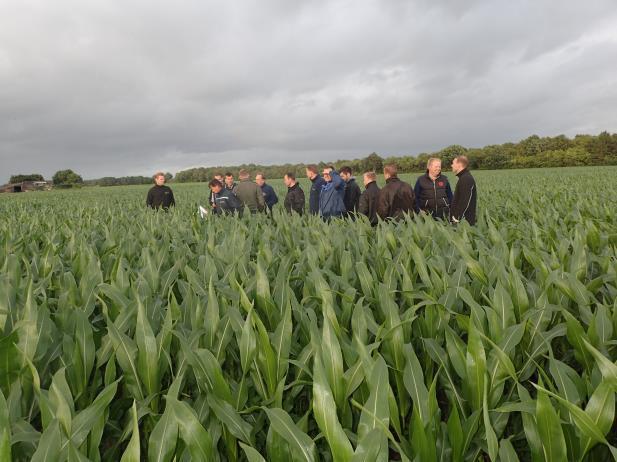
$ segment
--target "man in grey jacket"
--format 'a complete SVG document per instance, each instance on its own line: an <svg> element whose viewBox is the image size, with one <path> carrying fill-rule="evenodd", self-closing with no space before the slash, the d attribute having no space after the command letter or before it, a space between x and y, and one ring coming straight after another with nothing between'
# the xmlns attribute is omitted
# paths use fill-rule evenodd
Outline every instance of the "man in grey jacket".
<svg viewBox="0 0 617 462"><path fill-rule="evenodd" d="M239 179L240 181L237 185L235 191L237 197L252 214L264 211L265 207L265 202L261 188L255 183L250 180L250 176L248 171L243 169L239 173Z"/></svg>

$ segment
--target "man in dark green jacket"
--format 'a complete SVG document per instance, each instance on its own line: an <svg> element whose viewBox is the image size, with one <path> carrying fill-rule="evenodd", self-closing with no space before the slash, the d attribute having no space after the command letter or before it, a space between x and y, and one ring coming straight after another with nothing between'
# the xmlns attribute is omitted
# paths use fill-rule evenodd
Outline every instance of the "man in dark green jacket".
<svg viewBox="0 0 617 462"><path fill-rule="evenodd" d="M265 207L265 202L262 190L258 185L250 180L250 176L248 171L243 169L239 173L239 177L240 181L235 188L235 193L238 198L249 210L252 214L264 211Z"/></svg>

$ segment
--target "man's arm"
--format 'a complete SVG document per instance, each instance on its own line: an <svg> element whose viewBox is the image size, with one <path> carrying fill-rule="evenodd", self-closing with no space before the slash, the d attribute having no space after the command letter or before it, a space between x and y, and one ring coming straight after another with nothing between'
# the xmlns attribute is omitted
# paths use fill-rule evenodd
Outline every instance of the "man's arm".
<svg viewBox="0 0 617 462"><path fill-rule="evenodd" d="M415 208L416 212L420 212L421 208L420 197L421 191L420 178L418 178L416 182L414 187L415 203Z"/></svg>
<svg viewBox="0 0 617 462"><path fill-rule="evenodd" d="M258 185L255 190L256 190L256 193L257 207L259 211L263 211L265 208L265 202L263 193L260 187Z"/></svg>
<svg viewBox="0 0 617 462"><path fill-rule="evenodd" d="M447 181L446 186L446 192L448 200L448 201L451 205L453 198L453 193L449 181Z"/></svg>
<svg viewBox="0 0 617 462"><path fill-rule="evenodd" d="M389 206L387 194L387 190L382 189L379 193L377 200L377 214L380 218L385 219L389 216Z"/></svg>
<svg viewBox="0 0 617 462"><path fill-rule="evenodd" d="M152 207L153 201L152 193L152 189L150 189L147 194L146 204L148 207Z"/></svg>
<svg viewBox="0 0 617 462"><path fill-rule="evenodd" d="M361 195L362 194L359 186L354 182L354 186L355 186L352 191L351 211L357 211L359 207L359 203Z"/></svg>
<svg viewBox="0 0 617 462"><path fill-rule="evenodd" d="M273 206L279 202L278 196L277 195L273 187L271 186L269 186L269 190L271 195L271 202L272 206Z"/></svg>
<svg viewBox="0 0 617 462"><path fill-rule="evenodd" d="M368 193L366 190L365 193L360 195L358 207L358 212L365 215L369 216L369 202Z"/></svg>
<svg viewBox="0 0 617 462"><path fill-rule="evenodd" d="M332 181L334 189L339 190L344 189L346 184L345 182L336 171L332 171L331 174Z"/></svg>
<svg viewBox="0 0 617 462"><path fill-rule="evenodd" d="M171 195L170 202L170 206L175 206L175 199L173 193L173 192L170 188L170 197Z"/></svg>
<svg viewBox="0 0 617 462"><path fill-rule="evenodd" d="M294 193L293 200L292 209L298 213L301 214L303 213L305 205L305 198L304 193L302 189L298 189L296 193L295 195Z"/></svg>
<svg viewBox="0 0 617 462"><path fill-rule="evenodd" d="M459 179L455 192L451 209L451 215L454 221L460 221L463 217L464 212L471 198L471 195L473 191L473 182L464 177Z"/></svg>

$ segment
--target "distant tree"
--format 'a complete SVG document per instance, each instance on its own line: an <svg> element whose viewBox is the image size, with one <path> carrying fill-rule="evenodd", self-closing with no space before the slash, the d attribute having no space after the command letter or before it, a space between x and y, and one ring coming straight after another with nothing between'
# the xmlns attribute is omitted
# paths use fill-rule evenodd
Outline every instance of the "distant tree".
<svg viewBox="0 0 617 462"><path fill-rule="evenodd" d="M383 168L383 159L376 153L374 152L367 156L364 160L363 164L364 168L363 169L367 171L381 172Z"/></svg>
<svg viewBox="0 0 617 462"><path fill-rule="evenodd" d="M165 173L165 178L166 182L168 182L173 179L173 174L169 173L171 172L166 172L168 173Z"/></svg>
<svg viewBox="0 0 617 462"><path fill-rule="evenodd" d="M70 169L58 171L54 174L52 178L54 185L65 186L70 186L79 185L83 183L82 177Z"/></svg>
<svg viewBox="0 0 617 462"><path fill-rule="evenodd" d="M44 181L44 177L40 174L18 174L16 175L12 175L10 178L9 183L20 183L26 181Z"/></svg>

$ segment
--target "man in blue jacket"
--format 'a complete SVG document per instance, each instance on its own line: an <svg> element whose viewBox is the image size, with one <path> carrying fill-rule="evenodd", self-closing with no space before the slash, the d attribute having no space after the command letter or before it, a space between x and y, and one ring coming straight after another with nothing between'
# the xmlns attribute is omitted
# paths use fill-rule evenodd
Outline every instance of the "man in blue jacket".
<svg viewBox="0 0 617 462"><path fill-rule="evenodd" d="M307 177L312 183L310 191L309 202L309 213L313 215L318 215L320 211L320 196L321 190L325 182L323 178L319 175L317 165L308 165L306 168L306 173Z"/></svg>
<svg viewBox="0 0 617 462"><path fill-rule="evenodd" d="M245 205L237 198L234 192L224 187L222 183L215 179L209 182L209 186L214 196L213 212L215 215L232 214L236 213L241 217Z"/></svg>
<svg viewBox="0 0 617 462"><path fill-rule="evenodd" d="M263 173L257 173L255 177L255 183L261 188L266 206L271 213L273 206L279 202L278 198L273 187L266 183L266 179Z"/></svg>
<svg viewBox="0 0 617 462"><path fill-rule="evenodd" d="M322 187L319 198L319 212L321 217L325 220L341 217L347 212L344 204L345 186L345 182L331 165L323 169L323 177L326 183Z"/></svg>

